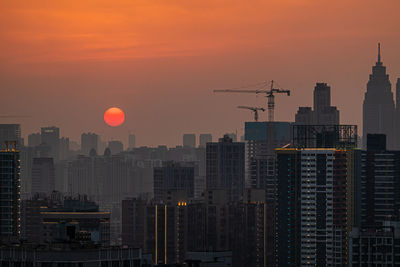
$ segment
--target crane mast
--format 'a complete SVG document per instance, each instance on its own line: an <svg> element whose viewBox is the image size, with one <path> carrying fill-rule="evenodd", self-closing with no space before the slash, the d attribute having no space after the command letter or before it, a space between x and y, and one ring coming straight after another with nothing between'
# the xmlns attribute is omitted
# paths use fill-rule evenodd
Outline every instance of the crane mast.
<svg viewBox="0 0 400 267"><path fill-rule="evenodd" d="M280 93L287 94L287 96L290 96L290 90L285 90L278 88L274 88L274 81L272 80L270 84L270 88L268 89L244 90L246 89L230 89L214 90L214 92L233 93L254 93L256 94L265 93L267 98L268 118L269 123L274 121L275 98L275 93ZM264 87L267 84L263 83Z"/></svg>

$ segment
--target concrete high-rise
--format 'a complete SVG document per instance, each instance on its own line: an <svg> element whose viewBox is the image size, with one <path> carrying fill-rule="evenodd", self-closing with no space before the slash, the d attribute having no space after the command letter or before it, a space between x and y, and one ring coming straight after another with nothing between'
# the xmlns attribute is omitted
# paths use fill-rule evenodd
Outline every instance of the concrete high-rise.
<svg viewBox="0 0 400 267"><path fill-rule="evenodd" d="M311 107L299 107L299 108L296 114L295 115L295 120L296 124L307 125L313 125L314 123L313 111Z"/></svg>
<svg viewBox="0 0 400 267"><path fill-rule="evenodd" d="M229 201L239 201L243 195L245 184L245 144L242 142L233 142L231 138L227 135L224 135L224 137L219 139L219 142L207 143L206 152L206 190L215 189L223 189L228 190Z"/></svg>
<svg viewBox="0 0 400 267"><path fill-rule="evenodd" d="M162 201L166 202L168 193L168 191L175 191L180 190L185 191L187 196L190 198L194 198L195 187L195 164L190 162L163 162L163 167L154 167L154 201Z"/></svg>
<svg viewBox="0 0 400 267"><path fill-rule="evenodd" d="M32 178L32 187L31 185L32 194L38 194L50 196L50 195L55 189L55 170L53 160L53 158L33 158L31 180Z"/></svg>
<svg viewBox="0 0 400 267"><path fill-rule="evenodd" d="M97 180L94 180L94 173L96 169L94 165L94 161L92 158L85 156L79 156L73 160L68 163L67 177L68 189L68 193L72 195L76 194L87 195L91 197L98 194L98 188L103 182L102 175L104 175L104 171L102 168L100 173L99 171L99 176L96 176ZM98 167L105 166L104 162Z"/></svg>
<svg viewBox="0 0 400 267"><path fill-rule="evenodd" d="M204 148L205 148L207 143L210 142L212 142L212 135L210 134L200 134L199 137L199 147Z"/></svg>
<svg viewBox="0 0 400 267"><path fill-rule="evenodd" d="M21 128L19 124L0 124L0 149L6 149L6 144L5 142L9 141L16 142L18 148L21 140Z"/></svg>
<svg viewBox="0 0 400 267"><path fill-rule="evenodd" d="M18 238L20 234L20 204L21 200L20 191L20 166L19 151L9 149L0 151L0 239L6 239L14 237Z"/></svg>
<svg viewBox="0 0 400 267"><path fill-rule="evenodd" d="M50 151L49 155L56 160L58 160L60 155L59 156L60 150L60 131L58 127L51 126L53 127L45 127L41 128L41 140L42 144L45 144L50 147Z"/></svg>
<svg viewBox="0 0 400 267"><path fill-rule="evenodd" d="M275 198L274 191L275 175L274 171L275 167L275 153L274 149L279 148L291 142L291 123L287 122L245 122L245 131L247 166L247 178L248 185L252 188L263 189L268 190L267 197L273 199Z"/></svg>
<svg viewBox="0 0 400 267"><path fill-rule="evenodd" d="M400 266L400 222L396 221L386 221L383 226L378 227L362 228L364 229L354 228L349 235L349 260L350 258L349 266Z"/></svg>
<svg viewBox="0 0 400 267"><path fill-rule="evenodd" d="M245 134L244 138L246 142L246 186L254 189L265 190L265 201L267 226L265 237L269 245L266 249L266 259L273 259L275 252L274 244L275 238L274 218L275 212L276 186L276 182L275 168L276 162L275 149L283 146L291 142L291 123L287 122L245 122ZM267 266L271 265L269 261Z"/></svg>
<svg viewBox="0 0 400 267"><path fill-rule="evenodd" d="M330 86L326 83L316 83L314 90L314 103L313 110L309 107L300 107L295 117L295 123L301 125L338 125L340 121L340 116L339 112L335 106L331 106L331 90Z"/></svg>
<svg viewBox="0 0 400 267"><path fill-rule="evenodd" d="M68 158L70 149L69 150L69 146L70 142L68 137L63 137L59 139L59 158L60 160L64 160Z"/></svg>
<svg viewBox="0 0 400 267"><path fill-rule="evenodd" d="M331 88L325 83L317 83L314 90L314 120L315 124L320 125L320 124L337 125L339 124L339 112L335 106L331 106Z"/></svg>
<svg viewBox="0 0 400 267"><path fill-rule="evenodd" d="M360 226L364 228L373 227L379 227L383 226L384 222L388 220L400 220L400 151L387 150L385 136L382 134L368 134L367 139L367 150L362 152L361 171L360 200L359 208Z"/></svg>
<svg viewBox="0 0 400 267"><path fill-rule="evenodd" d="M368 134L385 134L387 138L388 149L394 149L396 144L395 137L395 130L394 123L395 109L389 76L386 72L386 68L381 61L380 44L378 44L378 59L375 66L372 67L372 73L367 84L367 90L365 94L363 106L363 147L366 147L366 138Z"/></svg>
<svg viewBox="0 0 400 267"><path fill-rule="evenodd" d="M84 155L89 155L89 152L93 149L97 151L95 152L99 152L98 149L98 145L99 139L97 134L88 132L90 133L82 133L81 138L81 150Z"/></svg>
<svg viewBox="0 0 400 267"><path fill-rule="evenodd" d="M192 148L196 147L196 135L194 134L184 134L183 137L183 147L188 147Z"/></svg>
<svg viewBox="0 0 400 267"><path fill-rule="evenodd" d="M294 148L286 149L277 149L277 195L276 218L276 238L277 266L347 266L348 233L354 223L354 183L355 179L354 164L356 156L354 149L347 150L332 148L310 148L298 149Z"/></svg>

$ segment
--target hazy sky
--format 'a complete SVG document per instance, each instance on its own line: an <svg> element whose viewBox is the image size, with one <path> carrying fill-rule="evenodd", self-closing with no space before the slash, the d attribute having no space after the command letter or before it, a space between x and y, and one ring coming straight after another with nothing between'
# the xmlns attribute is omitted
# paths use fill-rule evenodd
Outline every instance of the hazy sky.
<svg viewBox="0 0 400 267"><path fill-rule="evenodd" d="M212 89L230 88L274 79L284 88L292 90L292 96L277 95L276 120L292 121L298 106L312 105L312 91L316 82L326 82L332 86L332 102L341 110L341 123L357 123L360 127L363 96L371 67L375 63L377 41L382 43L382 57L390 75L393 92L400 73L400 0L339 0L335 1L315 0L121 0L96 1L92 0L20 0L16 1L0 0L0 86L3 98L0 108L0 115L32 115L31 118L15 120L2 119L1 123L21 122L23 135L39 131L42 126L54 125L60 127L63 136L68 136L73 140L80 140L80 133L89 131L98 133L106 140L113 138L126 142L128 133L136 133L138 145L180 145L183 133L212 133L215 139L225 132L243 131L243 122L254 118L249 111L236 109L237 105L265 105L265 97L248 94L233 95L212 93ZM103 122L103 112L110 106L118 106L125 111L126 121L122 127L110 128ZM260 116L266 120L266 113Z"/></svg>

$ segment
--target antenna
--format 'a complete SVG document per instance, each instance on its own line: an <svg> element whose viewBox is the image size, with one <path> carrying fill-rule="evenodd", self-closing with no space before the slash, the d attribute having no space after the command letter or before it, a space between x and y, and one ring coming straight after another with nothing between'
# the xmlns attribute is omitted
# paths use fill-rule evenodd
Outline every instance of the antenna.
<svg viewBox="0 0 400 267"><path fill-rule="evenodd" d="M378 61L380 64L381 60L381 54L380 49L381 51L380 47L380 43L378 43Z"/></svg>

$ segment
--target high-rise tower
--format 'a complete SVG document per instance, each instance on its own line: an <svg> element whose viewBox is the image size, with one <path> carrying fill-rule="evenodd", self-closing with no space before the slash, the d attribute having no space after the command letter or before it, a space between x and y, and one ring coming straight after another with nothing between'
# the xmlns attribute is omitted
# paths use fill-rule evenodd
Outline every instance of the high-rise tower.
<svg viewBox="0 0 400 267"><path fill-rule="evenodd" d="M96 150L97 153L98 149L99 138L97 134L88 132L90 133L82 133L81 138L81 147L82 153L86 154L84 155L89 155L89 153L92 149Z"/></svg>
<svg viewBox="0 0 400 267"><path fill-rule="evenodd" d="M245 144L242 142L234 142L226 133L224 137L219 139L219 142L211 142L206 145L206 190L219 189L228 190L229 200L234 201L238 201L242 198L245 185Z"/></svg>
<svg viewBox="0 0 400 267"><path fill-rule="evenodd" d="M20 184L20 166L19 151L12 149L8 149L4 150L0 150L0 239L8 239L14 237L18 238L20 234Z"/></svg>
<svg viewBox="0 0 400 267"><path fill-rule="evenodd" d="M41 142L46 145L50 147L50 151L49 155L56 160L58 160L60 155L59 156L60 150L60 131L58 127L57 127L51 126L53 127L42 127L41 130Z"/></svg>
<svg viewBox="0 0 400 267"><path fill-rule="evenodd" d="M55 189L55 171L54 167L53 158L33 158L32 167L32 175L31 173L32 181L32 186L31 184L32 193L35 194L37 193L42 194L49 196Z"/></svg>
<svg viewBox="0 0 400 267"><path fill-rule="evenodd" d="M295 116L295 123L299 125L338 125L340 121L340 115L339 111L336 106L331 106L331 87L326 83L316 83L314 90L314 105L312 110L311 107L299 107L299 109Z"/></svg>
<svg viewBox="0 0 400 267"><path fill-rule="evenodd" d="M386 72L386 68L381 61L380 44L378 44L378 60L375 66L372 67L372 73L367 84L367 92L366 90L363 106L363 138L364 140L363 145L365 148L367 134L386 134L388 147L389 149L393 149L395 145L395 138L394 117L395 109L392 90L391 92L391 84L389 80L389 76Z"/></svg>

